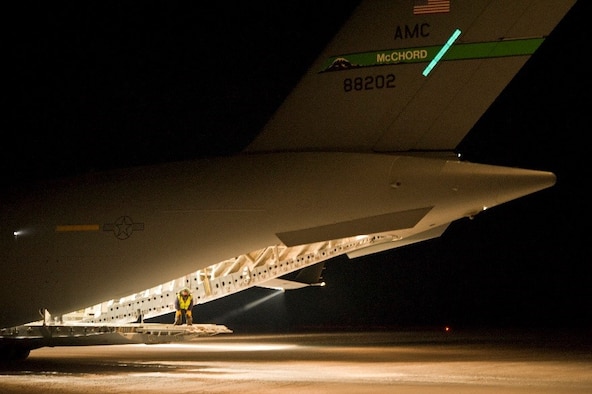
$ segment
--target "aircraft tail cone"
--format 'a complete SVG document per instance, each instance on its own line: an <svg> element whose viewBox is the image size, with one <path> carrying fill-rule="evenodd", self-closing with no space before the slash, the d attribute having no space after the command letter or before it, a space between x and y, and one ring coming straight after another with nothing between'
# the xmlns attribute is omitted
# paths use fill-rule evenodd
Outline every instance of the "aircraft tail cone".
<svg viewBox="0 0 592 394"><path fill-rule="evenodd" d="M499 204L528 195L555 185L556 181L556 175L552 172L512 168L505 168L505 173L501 180L496 198L496 202Z"/></svg>

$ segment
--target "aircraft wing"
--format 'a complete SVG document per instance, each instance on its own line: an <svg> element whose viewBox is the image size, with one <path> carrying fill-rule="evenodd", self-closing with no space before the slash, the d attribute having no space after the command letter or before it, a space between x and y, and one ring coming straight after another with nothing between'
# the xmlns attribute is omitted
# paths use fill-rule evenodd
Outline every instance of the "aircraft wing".
<svg viewBox="0 0 592 394"><path fill-rule="evenodd" d="M344 27L320 56L259 135L247 148L248 152L316 150L385 152L453 150L558 23L576 1L510 1L486 0L464 1L379 1L363 2ZM442 51L442 57L425 76L426 70Z"/></svg>

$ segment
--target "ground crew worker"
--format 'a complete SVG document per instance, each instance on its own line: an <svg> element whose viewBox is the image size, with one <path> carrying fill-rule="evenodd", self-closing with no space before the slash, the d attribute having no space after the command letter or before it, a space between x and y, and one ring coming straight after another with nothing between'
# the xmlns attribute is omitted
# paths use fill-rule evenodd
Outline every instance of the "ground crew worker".
<svg viewBox="0 0 592 394"><path fill-rule="evenodd" d="M183 315L185 315L185 319L188 326L192 325L192 317L193 299L190 290L187 288L183 288L177 295L175 302L176 313L175 314L175 320L174 325L181 325L183 320Z"/></svg>

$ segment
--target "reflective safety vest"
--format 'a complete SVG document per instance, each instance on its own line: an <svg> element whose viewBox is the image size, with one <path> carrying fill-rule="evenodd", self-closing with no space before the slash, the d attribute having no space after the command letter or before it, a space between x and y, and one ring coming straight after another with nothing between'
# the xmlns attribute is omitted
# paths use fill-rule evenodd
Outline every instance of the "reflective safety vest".
<svg viewBox="0 0 592 394"><path fill-rule="evenodd" d="M188 296L186 300L184 300L182 296L180 294L178 295L179 305L180 309L185 310L187 310L189 307L192 300L192 296L190 295Z"/></svg>

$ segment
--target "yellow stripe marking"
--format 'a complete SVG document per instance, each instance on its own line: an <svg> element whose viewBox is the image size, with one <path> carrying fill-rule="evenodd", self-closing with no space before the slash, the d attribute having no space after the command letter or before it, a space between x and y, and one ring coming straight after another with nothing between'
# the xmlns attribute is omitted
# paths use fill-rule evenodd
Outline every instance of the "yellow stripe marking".
<svg viewBox="0 0 592 394"><path fill-rule="evenodd" d="M100 227L100 225L96 224L85 224L81 225L57 225L55 231L58 232L70 232L91 231L99 231Z"/></svg>

